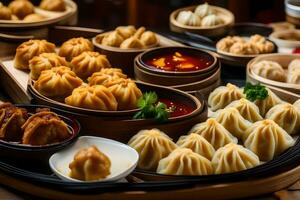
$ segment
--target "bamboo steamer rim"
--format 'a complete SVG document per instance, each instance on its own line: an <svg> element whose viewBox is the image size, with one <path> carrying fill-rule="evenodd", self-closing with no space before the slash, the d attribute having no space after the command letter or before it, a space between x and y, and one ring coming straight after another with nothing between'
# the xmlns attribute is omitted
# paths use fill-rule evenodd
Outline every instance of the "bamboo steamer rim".
<svg viewBox="0 0 300 200"><path fill-rule="evenodd" d="M283 30L274 32L269 36L271 40L279 44L277 45L279 46L292 47L292 48L296 47L300 47L300 41L297 41L285 39L281 39L280 37L286 35L293 34L297 34L299 37L300 39L300 30L298 29L290 29L286 30Z"/></svg>

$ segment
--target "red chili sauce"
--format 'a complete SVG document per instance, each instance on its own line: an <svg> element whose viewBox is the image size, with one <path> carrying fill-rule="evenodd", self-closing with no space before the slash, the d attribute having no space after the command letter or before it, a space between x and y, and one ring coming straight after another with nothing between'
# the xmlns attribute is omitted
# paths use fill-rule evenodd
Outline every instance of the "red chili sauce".
<svg viewBox="0 0 300 200"><path fill-rule="evenodd" d="M168 99L163 98L158 100L160 101L159 102L165 103L170 114L170 117L177 117L186 115L194 111L193 107L190 106L180 102L174 101L172 101Z"/></svg>
<svg viewBox="0 0 300 200"><path fill-rule="evenodd" d="M295 48L297 49L294 49L292 53L296 54L300 54L300 48Z"/></svg>
<svg viewBox="0 0 300 200"><path fill-rule="evenodd" d="M166 71L176 71L180 72L195 71L204 69L210 66L213 62L213 60L205 56L199 57L191 56L183 54L183 53L176 52L173 54L168 54L158 57L147 60L144 62L149 66L154 67L154 68Z"/></svg>

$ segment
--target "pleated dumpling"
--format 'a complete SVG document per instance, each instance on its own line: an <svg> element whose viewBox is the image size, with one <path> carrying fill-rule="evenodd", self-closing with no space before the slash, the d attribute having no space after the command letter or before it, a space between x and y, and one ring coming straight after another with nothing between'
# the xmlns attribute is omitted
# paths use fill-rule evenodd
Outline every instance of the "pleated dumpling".
<svg viewBox="0 0 300 200"><path fill-rule="evenodd" d="M266 118L269 119L273 120L275 122L280 126L289 134L294 134L299 133L300 127L300 112L294 105L287 103L284 103L276 105L269 110L266 115Z"/></svg>
<svg viewBox="0 0 300 200"><path fill-rule="evenodd" d="M177 21L178 22L184 25L191 26L201 26L201 18L197 15L195 14L191 11L181 11L178 15L176 19Z"/></svg>
<svg viewBox="0 0 300 200"><path fill-rule="evenodd" d="M116 80L120 78L122 78L126 79L127 77L127 75L123 74L121 69L115 68L105 68L101 70L101 71L93 73L91 77L88 78L88 81L89 85L101 85L108 86L106 85L112 81Z"/></svg>
<svg viewBox="0 0 300 200"><path fill-rule="evenodd" d="M72 70L73 71L77 74L76 75L83 79L85 79L92 75L94 72L98 72L102 69L105 68L109 68L112 66L111 65L106 56L101 54L97 52L88 51L84 51L86 52L83 52L79 55L75 57L71 60L71 64Z"/></svg>
<svg viewBox="0 0 300 200"><path fill-rule="evenodd" d="M225 107L233 101L236 100L238 100L245 97L241 89L236 86L232 84L229 83L225 86L221 86L217 88L211 93L210 94L208 100L208 104L211 108L214 111L225 108Z"/></svg>
<svg viewBox="0 0 300 200"><path fill-rule="evenodd" d="M203 18L208 15L215 14L215 11L207 2L203 4L197 6L194 12L196 14L201 18Z"/></svg>
<svg viewBox="0 0 300 200"><path fill-rule="evenodd" d="M288 66L288 72L291 72L298 69L300 70L300 59L295 59L291 61Z"/></svg>
<svg viewBox="0 0 300 200"><path fill-rule="evenodd" d="M44 20L46 17L42 15L34 13L32 14L30 14L26 16L23 20L25 22L38 22Z"/></svg>
<svg viewBox="0 0 300 200"><path fill-rule="evenodd" d="M128 26L120 26L115 29L116 33L117 31L119 35L120 34L124 39L126 39L130 37L135 34L136 30L136 28L134 26L130 25Z"/></svg>
<svg viewBox="0 0 300 200"><path fill-rule="evenodd" d="M293 69L293 70L288 72L287 79L287 83L296 84L300 84L300 68L296 68L298 69Z"/></svg>
<svg viewBox="0 0 300 200"><path fill-rule="evenodd" d="M121 110L128 110L137 108L137 104L138 100L142 95L142 93L133 80L129 79L126 79L120 78L107 83L106 85L111 93L114 95L118 103L118 109Z"/></svg>
<svg viewBox="0 0 300 200"><path fill-rule="evenodd" d="M40 8L45 10L52 11L61 12L66 10L65 0L64 2L64 0L42 0L39 6Z"/></svg>
<svg viewBox="0 0 300 200"><path fill-rule="evenodd" d="M102 35L97 36L96 40L103 45L108 46L115 47L119 47L121 44L125 39L126 38L123 38L121 34L117 31L113 31L113 32L108 33L102 37Z"/></svg>
<svg viewBox="0 0 300 200"><path fill-rule="evenodd" d="M156 34L150 31L147 31L145 32L141 35L140 40L145 46L150 46L154 45L158 43L158 38L157 40Z"/></svg>
<svg viewBox="0 0 300 200"><path fill-rule="evenodd" d="M23 19L26 16L30 14L34 13L34 6L30 1L26 0L14 0L10 2L8 6L11 11L13 15L17 16L19 19Z"/></svg>
<svg viewBox="0 0 300 200"><path fill-rule="evenodd" d="M201 22L201 25L204 27L210 27L219 25L224 23L224 22L221 17L218 16L214 14L210 14L212 15L209 15L203 18Z"/></svg>
<svg viewBox="0 0 300 200"><path fill-rule="evenodd" d="M278 104L282 103L282 101L277 95L273 93L270 89L266 88L266 89L268 92L268 96L263 100L255 100L255 102L254 102L258 107L260 111L260 113L263 117L267 113L269 109Z"/></svg>
<svg viewBox="0 0 300 200"><path fill-rule="evenodd" d="M157 172L157 173L161 174L174 175L208 175L213 174L213 169L212 165L210 161L204 157L194 152L190 149L186 148L177 148L170 154L166 157L160 160L158 165Z"/></svg>
<svg viewBox="0 0 300 200"><path fill-rule="evenodd" d="M111 111L116 111L118 105L117 101L114 96L109 90L109 89L104 86L100 85L89 86L85 85L87 86L82 86L77 88L73 90L72 94L69 97L65 98L65 103L72 106L83 108L98 110Z"/></svg>
<svg viewBox="0 0 300 200"><path fill-rule="evenodd" d="M206 139L216 150L221 147L229 143L237 143L238 141L236 137L235 137L229 132L219 123L215 120L215 119L211 118L205 122L197 124L191 129L189 133L195 133L200 135Z"/></svg>
<svg viewBox="0 0 300 200"><path fill-rule="evenodd" d="M142 130L132 137L128 143L128 145L135 149L139 154L138 168L146 170L156 170L159 162L161 159L169 155L173 150L177 148L177 146L172 140L172 139L163 132L157 129L153 129L149 130Z"/></svg>
<svg viewBox="0 0 300 200"><path fill-rule="evenodd" d="M261 61L253 65L252 69L255 74L264 78L276 81L284 82L286 79L285 71L284 70L280 64L278 63L277 62L264 60L265 61Z"/></svg>
<svg viewBox="0 0 300 200"><path fill-rule="evenodd" d="M259 165L260 163L258 156L248 149L247 149L240 145L232 143L230 143L223 147L222 147L216 151L214 157L213 155L212 164L213 165L215 174L219 174L230 173L236 172L252 168Z"/></svg>
<svg viewBox="0 0 300 200"><path fill-rule="evenodd" d="M233 107L237 109L243 118L251 122L255 122L263 119L261 115L260 116L259 108L252 102L244 98L239 99L241 100L236 100L229 104L226 108Z"/></svg>
<svg viewBox="0 0 300 200"><path fill-rule="evenodd" d="M221 110L216 113L216 121L217 121L221 124L232 134L236 137L240 139L242 138L244 133L246 130L251 124L250 122L244 119L236 108L232 107L228 108L226 108Z"/></svg>
<svg viewBox="0 0 300 200"><path fill-rule="evenodd" d="M253 152L259 157L261 161L267 161L271 160L276 156L280 154L286 150L290 147L294 145L295 141L288 133L272 120L268 119L264 119L266 120L259 121L255 123L250 127L247 130L244 135L244 146L249 149Z"/></svg>
<svg viewBox="0 0 300 200"><path fill-rule="evenodd" d="M0 19L3 20L11 20L12 18L12 14L9 8L1 4L0 5Z"/></svg>
<svg viewBox="0 0 300 200"><path fill-rule="evenodd" d="M29 61L34 57L39 55L43 53L54 53L55 51L55 45L52 43L48 42L45 40L30 40L25 42L24 42L20 45L17 47L15 56L14 60L14 64L15 68L23 70L28 70L29 68Z"/></svg>
<svg viewBox="0 0 300 200"><path fill-rule="evenodd" d="M128 38L121 43L120 46L121 49L140 49L145 48L145 45L135 36L131 36L133 37Z"/></svg>
<svg viewBox="0 0 300 200"><path fill-rule="evenodd" d="M36 56L29 61L30 75L33 80L34 80L38 79L42 71L50 69L54 67L63 66L68 66L68 64L65 58L61 57L55 53L43 53L38 56Z"/></svg>
<svg viewBox="0 0 300 200"><path fill-rule="evenodd" d="M188 148L192 150L192 151L201 155L210 160L211 160L215 152L215 150L213 146L202 136L198 134L194 133L191 133L191 134L183 136L180 137L176 144L178 145L178 147L184 148Z"/></svg>
<svg viewBox="0 0 300 200"><path fill-rule="evenodd" d="M296 100L298 101L295 101L293 105L298 109L300 109L300 99Z"/></svg>
<svg viewBox="0 0 300 200"><path fill-rule="evenodd" d="M79 55L83 52L88 51L93 51L93 44L89 40L82 37L77 37L79 38L72 38L63 43L59 50L59 55L66 58L67 61L71 61L73 57L75 57Z"/></svg>
<svg viewBox="0 0 300 200"><path fill-rule="evenodd" d="M63 98L71 94L73 90L81 85L82 85L83 81L79 78L76 75L70 68L63 66L59 66L61 67L54 67L51 69L42 71L42 72L38 79L34 82L34 87L38 92L47 97L62 98Z"/></svg>

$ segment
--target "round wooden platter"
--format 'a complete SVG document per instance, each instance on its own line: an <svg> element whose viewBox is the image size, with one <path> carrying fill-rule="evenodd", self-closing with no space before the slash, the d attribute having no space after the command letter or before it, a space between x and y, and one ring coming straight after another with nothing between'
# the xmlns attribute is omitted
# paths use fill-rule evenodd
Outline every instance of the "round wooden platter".
<svg viewBox="0 0 300 200"><path fill-rule="evenodd" d="M212 200L216 199L220 200L225 199L249 197L274 192L288 187L296 182L300 179L300 166L299 166L288 171L270 177L245 181L228 183L223 183L211 185L185 185L182 187L172 188L164 190L138 190L122 191L106 192L99 194L90 194L86 195L75 193L69 193L48 188L37 185L0 173L0 183L7 186L26 193L43 198L51 199L78 200L88 199L91 200L95 199L99 200L130 199L144 200L161 199L170 199L174 200L181 199L187 199L191 200L196 199L208 199Z"/></svg>

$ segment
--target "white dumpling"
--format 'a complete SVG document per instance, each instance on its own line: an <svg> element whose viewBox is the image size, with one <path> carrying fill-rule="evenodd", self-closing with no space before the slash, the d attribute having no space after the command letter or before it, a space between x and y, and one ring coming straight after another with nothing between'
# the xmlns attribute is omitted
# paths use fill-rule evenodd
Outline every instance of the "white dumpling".
<svg viewBox="0 0 300 200"><path fill-rule="evenodd" d="M216 13L214 9L207 3L203 3L205 4L198 5L195 10L194 13L200 17L202 18L208 15L214 14Z"/></svg>
<svg viewBox="0 0 300 200"><path fill-rule="evenodd" d="M267 113L269 109L278 104L282 103L282 100L268 88L266 88L268 92L268 97L263 100L255 100L255 102L254 102L258 107L260 111L260 113L263 117Z"/></svg>
<svg viewBox="0 0 300 200"><path fill-rule="evenodd" d="M255 74L264 78L276 81L285 82L286 78L286 75L284 70L280 64L278 63L277 62L264 60L265 61L261 61L253 65L252 69Z"/></svg>
<svg viewBox="0 0 300 200"><path fill-rule="evenodd" d="M300 110L300 99L297 99L299 100L295 101L293 105L298 109Z"/></svg>
<svg viewBox="0 0 300 200"><path fill-rule="evenodd" d="M178 22L184 25L191 26L201 26L201 18L192 12L190 11L181 11L178 15L176 19Z"/></svg>
<svg viewBox="0 0 300 200"><path fill-rule="evenodd" d="M300 84L300 68L296 68L288 72L287 79L287 83L296 84Z"/></svg>
<svg viewBox="0 0 300 200"><path fill-rule="evenodd" d="M295 59L291 61L288 66L288 71L291 72L296 69L299 69L300 71L300 59Z"/></svg>
<svg viewBox="0 0 300 200"><path fill-rule="evenodd" d="M224 22L221 17L218 16L214 14L210 14L212 15L209 15L203 18L201 24L204 27L210 27L219 25L224 23Z"/></svg>

